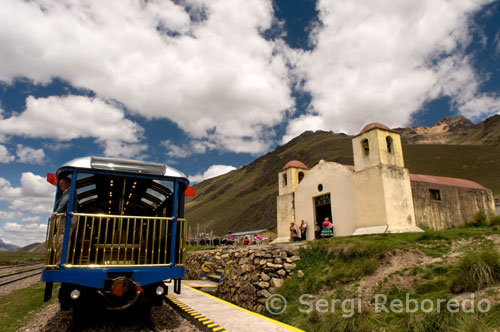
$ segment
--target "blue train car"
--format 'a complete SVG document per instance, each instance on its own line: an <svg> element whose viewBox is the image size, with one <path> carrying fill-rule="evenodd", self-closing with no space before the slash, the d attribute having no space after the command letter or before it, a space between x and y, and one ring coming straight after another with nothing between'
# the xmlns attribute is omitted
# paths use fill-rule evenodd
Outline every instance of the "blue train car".
<svg viewBox="0 0 500 332"><path fill-rule="evenodd" d="M164 296L168 290L163 281L171 278L174 282L174 292L180 292L180 281L184 274L184 251L187 222L184 218L184 201L189 182L183 173L161 164L126 159L95 157L84 157L67 163L58 169L53 182L58 184L54 212L50 218L47 230L47 249L45 266L41 280L46 282L45 301L51 298L53 283L60 283L59 300L62 311L73 307L75 311L90 305L116 310L137 306L145 308L162 304Z"/></svg>

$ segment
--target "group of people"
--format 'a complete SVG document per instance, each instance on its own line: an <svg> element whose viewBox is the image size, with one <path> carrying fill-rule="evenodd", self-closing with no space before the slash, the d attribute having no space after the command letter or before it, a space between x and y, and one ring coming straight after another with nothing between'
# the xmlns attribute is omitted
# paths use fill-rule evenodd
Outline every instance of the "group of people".
<svg viewBox="0 0 500 332"><path fill-rule="evenodd" d="M291 221L290 228L290 237L292 241L306 240L306 233L307 225L305 221L301 219L301 223L299 227L296 226L295 221ZM334 234L333 229L333 225L329 217L326 217L322 223L322 227L320 231L319 226L315 230L317 233L318 231L321 238L331 238Z"/></svg>
<svg viewBox="0 0 500 332"><path fill-rule="evenodd" d="M295 226L295 221L291 221L290 230L290 237L292 241L306 240L306 233L307 225L305 221L301 219L301 223L299 227Z"/></svg>
<svg viewBox="0 0 500 332"><path fill-rule="evenodd" d="M259 234L254 234L253 236L249 235L245 236L239 236L235 237L232 233L233 232L228 232L227 239L223 240L223 244L230 245L236 244L237 245L242 245L259 244L265 239Z"/></svg>

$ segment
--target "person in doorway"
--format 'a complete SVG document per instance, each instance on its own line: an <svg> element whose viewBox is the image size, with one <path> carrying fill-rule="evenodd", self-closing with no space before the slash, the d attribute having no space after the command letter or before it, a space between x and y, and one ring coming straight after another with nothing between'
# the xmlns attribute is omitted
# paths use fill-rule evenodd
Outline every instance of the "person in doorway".
<svg viewBox="0 0 500 332"><path fill-rule="evenodd" d="M323 222L322 224L321 237L324 238L329 238L333 236L334 235L333 231L333 227L332 223L329 219L329 217L326 217Z"/></svg>
<svg viewBox="0 0 500 332"><path fill-rule="evenodd" d="M290 237L292 241L296 241L299 240L297 227L296 226L294 221L291 221L290 226Z"/></svg>
<svg viewBox="0 0 500 332"><path fill-rule="evenodd" d="M300 236L301 240L305 241L306 239L306 235L307 225L305 221L305 220L302 219L299 228L300 232Z"/></svg>

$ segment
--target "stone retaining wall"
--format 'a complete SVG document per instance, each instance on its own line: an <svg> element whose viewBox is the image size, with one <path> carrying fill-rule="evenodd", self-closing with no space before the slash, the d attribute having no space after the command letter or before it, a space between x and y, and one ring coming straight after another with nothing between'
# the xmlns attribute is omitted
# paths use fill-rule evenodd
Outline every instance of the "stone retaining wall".
<svg viewBox="0 0 500 332"><path fill-rule="evenodd" d="M285 279L293 275L296 263L300 258L293 250L275 247L247 246L249 247L227 247L210 251L199 251L190 253L187 258L186 265L186 279L200 279L201 268L205 260L211 260L211 271L210 276L213 280L220 276L225 270L229 271L217 288L216 295L220 298L245 308L258 312L263 309L267 298L275 292L277 288L281 287Z"/></svg>

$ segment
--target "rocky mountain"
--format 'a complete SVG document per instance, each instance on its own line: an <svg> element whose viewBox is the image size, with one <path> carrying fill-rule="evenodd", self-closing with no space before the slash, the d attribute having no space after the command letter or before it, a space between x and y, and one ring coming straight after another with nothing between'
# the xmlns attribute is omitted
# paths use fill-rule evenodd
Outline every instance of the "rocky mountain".
<svg viewBox="0 0 500 332"><path fill-rule="evenodd" d="M0 251L16 251L20 247L12 244L6 243L0 239Z"/></svg>
<svg viewBox="0 0 500 332"><path fill-rule="evenodd" d="M242 231L276 227L276 198L278 194L278 171L290 160L300 160L309 167L316 165L320 159L351 165L353 164L351 136L321 131L308 131L241 168L218 177L206 180L196 185L196 196L186 201L186 215L192 232L196 232L196 224L200 224L200 231L213 231L217 234L225 234L229 231ZM478 124L474 124L464 117L444 118L431 127L419 127L397 128L402 134L405 164L411 173L446 176L470 179L491 189L496 197L500 197L500 115L495 115Z"/></svg>
<svg viewBox="0 0 500 332"><path fill-rule="evenodd" d="M412 126L405 128L395 128L401 133L403 143L410 144L454 144L479 145L486 144L500 147L500 115L494 115L489 118L475 125L468 119L462 116L454 117L445 117L433 125L428 127L422 126Z"/></svg>

